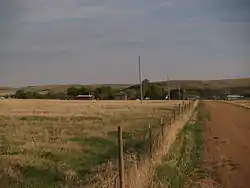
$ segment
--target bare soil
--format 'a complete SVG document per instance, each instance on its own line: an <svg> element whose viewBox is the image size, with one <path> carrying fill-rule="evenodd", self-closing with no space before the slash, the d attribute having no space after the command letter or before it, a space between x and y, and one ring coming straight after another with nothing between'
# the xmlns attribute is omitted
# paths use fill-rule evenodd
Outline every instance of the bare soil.
<svg viewBox="0 0 250 188"><path fill-rule="evenodd" d="M210 112L208 120L206 124L205 133L205 164L207 168L211 170L213 178L219 183L222 188L250 188L250 109L245 108L243 107L216 101L205 101L206 109Z"/></svg>

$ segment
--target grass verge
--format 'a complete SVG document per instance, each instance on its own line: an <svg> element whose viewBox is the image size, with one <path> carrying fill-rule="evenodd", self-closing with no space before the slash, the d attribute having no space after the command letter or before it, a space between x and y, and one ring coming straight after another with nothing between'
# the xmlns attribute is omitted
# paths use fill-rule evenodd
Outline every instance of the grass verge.
<svg viewBox="0 0 250 188"><path fill-rule="evenodd" d="M162 187L181 188L190 184L189 180L193 178L205 178L208 174L207 170L202 167L203 156L204 146L204 123L206 119L210 119L209 112L204 110L204 106L201 102L196 108L197 116L195 122L188 122L184 128L180 133L176 141L172 146L169 154L163 158L162 163L157 169L154 182L155 187Z"/></svg>

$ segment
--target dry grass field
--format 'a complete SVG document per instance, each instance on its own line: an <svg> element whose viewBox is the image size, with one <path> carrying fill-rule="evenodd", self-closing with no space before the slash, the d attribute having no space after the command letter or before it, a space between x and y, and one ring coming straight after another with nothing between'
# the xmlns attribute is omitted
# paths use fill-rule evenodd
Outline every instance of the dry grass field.
<svg viewBox="0 0 250 188"><path fill-rule="evenodd" d="M181 101L145 101L142 106L139 101L71 101L49 100L1 100L0 106L0 184L5 187L77 187L84 185L84 181L89 173L94 173L93 170L95 166L116 158L117 154L117 125L123 126L125 143L124 149L134 149L138 152L144 152L144 147L143 138L145 135L145 129L150 123L153 130L160 129L160 118L166 118L170 109L171 109Z"/></svg>
<svg viewBox="0 0 250 188"><path fill-rule="evenodd" d="M250 100L235 100L233 101L229 101L229 103L231 103L246 107L250 108Z"/></svg>

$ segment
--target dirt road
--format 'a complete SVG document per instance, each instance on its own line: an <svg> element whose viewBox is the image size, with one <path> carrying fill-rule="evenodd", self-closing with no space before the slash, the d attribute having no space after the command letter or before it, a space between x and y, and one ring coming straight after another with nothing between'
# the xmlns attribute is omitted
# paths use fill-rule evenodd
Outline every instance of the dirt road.
<svg viewBox="0 0 250 188"><path fill-rule="evenodd" d="M205 128L206 135L205 142L206 140L205 149L205 163L212 171L213 176L216 178L222 188L250 188L250 109L230 104L226 104L222 102L210 101L206 101L205 104L206 110L210 111L208 119L210 119L206 124L206 130Z"/></svg>

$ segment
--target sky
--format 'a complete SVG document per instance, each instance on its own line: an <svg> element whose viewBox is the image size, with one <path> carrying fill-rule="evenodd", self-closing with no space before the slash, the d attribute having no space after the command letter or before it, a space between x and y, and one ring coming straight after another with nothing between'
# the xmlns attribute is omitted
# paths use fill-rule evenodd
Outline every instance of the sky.
<svg viewBox="0 0 250 188"><path fill-rule="evenodd" d="M138 56L141 55L142 77L152 81L165 80L167 75L172 79L216 79L250 77L250 0L107 0L1 0L0 5L0 85L15 87L33 85L64 84L95 84L99 83L126 84L138 83Z"/></svg>

